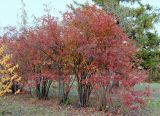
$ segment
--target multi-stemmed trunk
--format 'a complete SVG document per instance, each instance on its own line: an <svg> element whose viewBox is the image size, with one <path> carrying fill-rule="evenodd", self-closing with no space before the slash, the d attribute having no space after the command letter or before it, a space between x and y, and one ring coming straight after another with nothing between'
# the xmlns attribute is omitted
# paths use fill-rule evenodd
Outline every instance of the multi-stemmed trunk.
<svg viewBox="0 0 160 116"><path fill-rule="evenodd" d="M106 110L107 102L107 98L106 100L107 94L107 87L106 87L102 85L100 89L98 91L99 97L99 101L100 105L99 106L99 110L102 111Z"/></svg>
<svg viewBox="0 0 160 116"><path fill-rule="evenodd" d="M80 82L79 81L78 86L79 100L79 102L81 107L84 107L88 106L89 102L89 99L91 94L92 88L91 84L84 84Z"/></svg>
<svg viewBox="0 0 160 116"><path fill-rule="evenodd" d="M65 92L65 88L64 77L62 75L59 80L59 94L60 104L65 104L68 99L68 93L70 92Z"/></svg>
<svg viewBox="0 0 160 116"><path fill-rule="evenodd" d="M52 81L44 77L39 77L38 79L37 77L36 84L36 93L38 98L41 99L47 99L49 94L49 90L52 83Z"/></svg>
<svg viewBox="0 0 160 116"><path fill-rule="evenodd" d="M89 79L88 74L89 73L83 72L82 72L80 77L77 76L77 81L78 79L77 84L78 82L78 87L79 101L80 107L85 107L89 105L89 100L92 90L92 86L90 82L89 84L86 80L88 77Z"/></svg>
<svg viewBox="0 0 160 116"><path fill-rule="evenodd" d="M72 87L74 83L75 79L75 77L71 77L69 82L65 83L64 81L64 77L62 75L59 80L59 90L60 104L67 104L68 98L68 97L70 90Z"/></svg>

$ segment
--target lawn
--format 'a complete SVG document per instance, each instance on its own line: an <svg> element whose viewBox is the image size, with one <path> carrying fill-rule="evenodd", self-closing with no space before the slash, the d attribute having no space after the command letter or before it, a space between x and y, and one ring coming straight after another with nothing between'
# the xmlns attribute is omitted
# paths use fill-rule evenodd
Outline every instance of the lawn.
<svg viewBox="0 0 160 116"><path fill-rule="evenodd" d="M136 86L135 88L138 89L142 89L146 86L149 86L150 88L150 93L151 91L150 95L147 107L146 106L144 113L145 111L145 115L143 115L146 116L146 115L149 116L160 116L160 84L158 83L147 84L145 83L146 84L141 84Z"/></svg>
<svg viewBox="0 0 160 116"><path fill-rule="evenodd" d="M44 100L39 100L35 98L33 98L28 95L9 95L0 98L0 116L105 116L105 114L103 112L97 111L93 108L75 108L69 105L65 106L62 106L58 105L58 103L56 99Z"/></svg>
<svg viewBox="0 0 160 116"><path fill-rule="evenodd" d="M29 95L19 94L21 95L9 95L1 97L0 98L0 116L105 116L105 113L98 111L94 108L89 108L91 107L85 108L76 108L72 105L65 105L61 106L59 105L56 96L55 98L51 98L48 100L39 100L36 98ZM160 84L154 83L153 84L149 84L150 87L152 92L151 93L150 99L146 108L141 111L135 115L133 116L159 116L160 112L160 89ZM141 84L134 87L137 89L142 89L148 84Z"/></svg>

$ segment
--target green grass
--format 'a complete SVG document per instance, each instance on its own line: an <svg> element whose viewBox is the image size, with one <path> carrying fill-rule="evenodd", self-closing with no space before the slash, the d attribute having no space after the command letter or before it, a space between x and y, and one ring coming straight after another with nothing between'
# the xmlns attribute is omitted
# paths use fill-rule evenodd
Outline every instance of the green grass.
<svg viewBox="0 0 160 116"><path fill-rule="evenodd" d="M28 97L28 101L26 96L26 98L23 98L25 97L20 95L16 96L11 95L13 96L5 96L0 98L0 115L9 116L7 115L16 116L24 116L22 115L28 116L33 115L44 116L44 113L47 116L53 116L55 113L55 116L57 112L53 109L52 110L45 105L45 104L41 106L41 104L34 103L35 101L35 100Z"/></svg>
<svg viewBox="0 0 160 116"><path fill-rule="evenodd" d="M35 98L33 98L28 95L10 95L6 96L0 97L0 116L78 116L76 115L81 116L105 116L104 112L96 111L95 109L91 108L77 109L73 107L68 105L64 106L60 106L57 101L56 98L53 98L49 100L39 100Z"/></svg>
<svg viewBox="0 0 160 116"><path fill-rule="evenodd" d="M52 97L48 100L39 100L35 97L32 97L29 95L24 94L26 95L9 95L1 97L0 98L0 116L77 116L75 115L84 116L101 116L106 115L102 112L99 112L92 108L76 109L76 108L69 105L65 106L59 106L58 104L57 97ZM139 89L137 90L143 89L147 86L149 85L152 92L151 91L151 96L146 108L144 109L145 115L141 115L144 116L160 116L160 84L156 83L149 84L143 83L145 84L140 84L135 86L135 89ZM70 99L72 103L74 101L73 97L77 99L79 98L75 97L76 93L77 95L75 88L71 94L70 95ZM51 88L51 95L49 96L54 96L52 95L56 93Z"/></svg>
<svg viewBox="0 0 160 116"><path fill-rule="evenodd" d="M136 85L135 88L136 89L140 90L145 88L145 87L149 86L151 92L150 96L149 100L150 99L148 102L147 106L145 110L146 113L147 111L147 116L160 116L160 84L158 83L152 83L150 84L144 83L142 84Z"/></svg>

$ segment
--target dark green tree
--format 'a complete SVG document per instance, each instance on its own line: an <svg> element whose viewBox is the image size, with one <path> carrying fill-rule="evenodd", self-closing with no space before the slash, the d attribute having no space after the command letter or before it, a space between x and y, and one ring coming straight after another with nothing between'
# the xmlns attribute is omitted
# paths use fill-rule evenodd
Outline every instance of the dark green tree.
<svg viewBox="0 0 160 116"><path fill-rule="evenodd" d="M101 7L107 12L112 14L116 17L117 21L117 22L123 29L127 34L129 38L136 40L137 46L139 46L141 51L137 56L138 58L143 60L142 64L141 65L143 69L145 69L149 70L150 74L149 79L150 81L153 80L157 81L159 77L159 72L158 68L160 61L159 62L160 56L160 49L159 51L160 38L157 33L155 28L155 24L158 23L159 19L159 10L154 8L148 4L144 5L145 4L142 4L141 0L93 0L95 3ZM137 7L133 7L133 5L135 6Z"/></svg>

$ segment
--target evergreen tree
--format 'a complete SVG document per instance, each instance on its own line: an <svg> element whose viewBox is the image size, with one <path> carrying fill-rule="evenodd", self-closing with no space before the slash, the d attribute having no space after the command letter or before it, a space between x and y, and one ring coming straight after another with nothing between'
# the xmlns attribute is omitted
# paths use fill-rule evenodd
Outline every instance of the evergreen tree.
<svg viewBox="0 0 160 116"><path fill-rule="evenodd" d="M142 64L141 65L144 69L148 69L150 72L150 76L151 78L148 80L155 80L157 81L158 76L157 76L159 72L158 69L159 62L160 56L159 46L160 42L160 38L158 35L154 26L159 20L159 10L154 8L148 4L146 5L142 4L141 0L93 0L94 2L108 12L112 14L116 17L117 21L117 22L123 29L128 36L130 38L136 40L137 44L140 48L140 52L141 51L137 56L138 58L143 60ZM137 7L133 7L131 6L136 4ZM127 5L131 3L132 5L128 6ZM154 75L154 79L153 77Z"/></svg>

